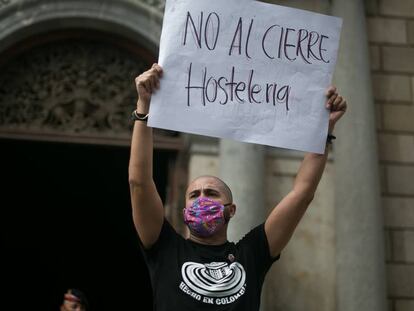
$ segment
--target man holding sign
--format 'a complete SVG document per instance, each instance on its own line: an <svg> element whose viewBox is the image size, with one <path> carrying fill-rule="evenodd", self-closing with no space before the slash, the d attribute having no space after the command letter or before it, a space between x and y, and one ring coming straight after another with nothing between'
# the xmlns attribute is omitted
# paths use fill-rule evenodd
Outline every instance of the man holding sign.
<svg viewBox="0 0 414 311"><path fill-rule="evenodd" d="M159 64L155 64L135 80L139 99L133 117L135 122L132 139L129 178L134 222L149 271L153 288L154 310L259 310L262 285L267 272L288 242L313 198L327 161L327 144L331 143L334 126L346 111L346 102L337 92L335 87L326 88L331 79L339 41L338 33L341 23L338 19L253 1L226 0L225 7L222 0L167 0L164 18L164 25L161 38ZM202 176L192 181L187 188L183 218L191 233L187 239L179 236L165 218L163 205L153 180L153 141L151 126L210 136L225 137L248 142L307 151L291 191L277 204L264 223L253 229L235 244L227 240L227 227L236 210L231 190L222 180L213 176ZM162 76L162 92L154 93L160 86Z"/></svg>
<svg viewBox="0 0 414 311"><path fill-rule="evenodd" d="M177 234L165 218L163 205L153 180L152 168L153 148L152 130L146 123L152 94L159 88L163 70L157 63L150 69L135 79L139 98L136 109L133 114L136 121L133 131L129 169L129 179L134 223L140 239L142 249L149 269L153 290L154 310L259 310L262 284L268 270L287 244L313 197L327 161L328 147L324 154L307 153L297 174L293 188L282 201L278 203L264 223L250 231L237 243L227 242L227 227L236 210L231 191L227 185L217 177L209 176L200 177L190 183L186 192L186 205L182 212L190 233L188 240ZM327 99L324 107L329 113L329 132L327 144L331 142L334 126L346 111L346 101L339 95L334 87L330 87L326 93Z"/></svg>

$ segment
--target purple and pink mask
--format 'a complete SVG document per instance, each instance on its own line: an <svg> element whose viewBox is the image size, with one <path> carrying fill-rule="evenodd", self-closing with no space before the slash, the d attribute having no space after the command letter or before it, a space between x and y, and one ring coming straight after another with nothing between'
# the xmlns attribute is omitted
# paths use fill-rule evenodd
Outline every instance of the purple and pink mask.
<svg viewBox="0 0 414 311"><path fill-rule="evenodd" d="M207 237L212 235L219 230L225 225L226 221L224 211L225 206L231 205L231 203L223 205L218 202L208 198L200 197L195 200L189 207L185 208L184 213L184 220L192 232L202 237Z"/></svg>

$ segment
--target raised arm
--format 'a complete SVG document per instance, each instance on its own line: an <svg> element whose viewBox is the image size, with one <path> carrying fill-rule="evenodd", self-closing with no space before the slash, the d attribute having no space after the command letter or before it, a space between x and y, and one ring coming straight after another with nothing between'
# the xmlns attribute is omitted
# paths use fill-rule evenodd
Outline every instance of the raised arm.
<svg viewBox="0 0 414 311"><path fill-rule="evenodd" d="M132 207L134 224L140 238L145 248L150 248L157 240L160 233L164 218L164 212L162 202L153 180L153 139L152 128L148 127L146 121L137 120L134 125L132 137L130 158L129 165L129 181ZM138 76L135 81L139 99L138 99L136 113L144 115L148 115L151 96L159 87L159 80L162 75L162 69L159 65L154 64L151 69Z"/></svg>
<svg viewBox="0 0 414 311"><path fill-rule="evenodd" d="M287 244L310 203L313 199L316 190L323 173L326 163L329 148L327 146L325 154L319 154L307 153L304 158L298 172L292 189L272 211L265 223L265 230L269 245L271 256L277 256ZM342 97L338 95L336 88L330 87L327 91L327 97L326 108L330 110L329 127L329 134L331 134L337 121L342 117L345 112L347 107L346 102Z"/></svg>

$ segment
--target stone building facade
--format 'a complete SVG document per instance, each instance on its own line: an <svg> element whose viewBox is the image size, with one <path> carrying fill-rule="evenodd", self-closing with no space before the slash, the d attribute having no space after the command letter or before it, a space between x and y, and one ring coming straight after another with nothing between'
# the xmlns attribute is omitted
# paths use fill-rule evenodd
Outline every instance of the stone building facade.
<svg viewBox="0 0 414 311"><path fill-rule="evenodd" d="M263 310L318 311L374 310L403 311L414 310L414 2L410 0L277 0L268 2L344 17L344 27L339 57L334 82L349 101L349 112L337 130L338 138L314 200L278 263L274 265L267 279L263 296ZM130 125L125 123L135 98L134 89L124 79L131 79L156 59L164 4L162 0L77 1L73 0L0 0L0 137L15 140L52 141L129 147ZM185 231L180 224L181 195L187 181L201 174L213 174L223 177L234 191L239 213L229 230L231 238L237 240L246 229L262 221L274 205L290 190L302 157L301 153L159 130L156 136L156 149L173 151L177 155L169 160L166 197L167 215L179 231Z"/></svg>
<svg viewBox="0 0 414 311"><path fill-rule="evenodd" d="M381 194L384 212L384 228L386 243L386 256L388 295L390 302L390 310L400 311L413 310L414 306L414 196L414 121L414 66L414 1L367 1L367 20L371 58L371 67L375 104L377 111L377 132L379 161L381 176Z"/></svg>

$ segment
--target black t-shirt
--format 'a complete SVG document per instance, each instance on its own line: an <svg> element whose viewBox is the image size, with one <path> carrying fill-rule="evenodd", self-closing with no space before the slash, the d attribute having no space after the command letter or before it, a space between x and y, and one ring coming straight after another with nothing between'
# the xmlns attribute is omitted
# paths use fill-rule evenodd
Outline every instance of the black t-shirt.
<svg viewBox="0 0 414 311"><path fill-rule="evenodd" d="M239 311L250 311L259 310L262 285L266 274L274 261L278 259L270 256L268 244L264 229L264 223L253 229L237 243L226 242L222 245L213 246L200 244L185 239L175 231L169 223L165 220L158 240L150 249L146 250L141 246L149 270L153 291L154 310L159 311L183 310L188 311L196 310Z"/></svg>

